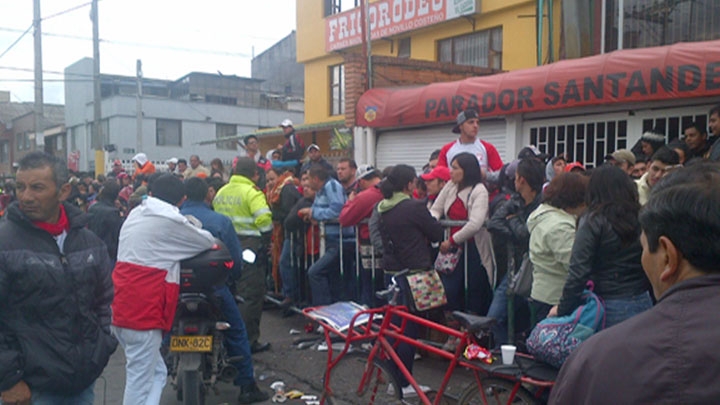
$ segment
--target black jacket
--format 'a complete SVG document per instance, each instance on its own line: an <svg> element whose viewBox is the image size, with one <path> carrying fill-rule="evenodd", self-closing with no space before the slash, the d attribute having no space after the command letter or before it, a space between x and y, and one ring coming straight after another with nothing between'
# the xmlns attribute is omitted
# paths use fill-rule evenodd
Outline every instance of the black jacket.
<svg viewBox="0 0 720 405"><path fill-rule="evenodd" d="M286 141L281 150L281 160L283 161L298 160L298 166L300 166L300 161L304 155L305 149L303 141L297 135L294 130L290 134L285 135Z"/></svg>
<svg viewBox="0 0 720 405"><path fill-rule="evenodd" d="M588 280L592 280L594 284L594 292L603 299L620 298L629 298L640 294L648 290L649 283L642 268L641 260L642 248L639 238L640 232L638 228L638 238L631 244L627 246L622 246L620 239L608 220L603 215L588 213L581 217L577 229L569 267L569 272L558 309L558 315L563 316L569 314L582 303L581 294Z"/></svg>
<svg viewBox="0 0 720 405"><path fill-rule="evenodd" d="M102 199L98 199L96 203L91 206L88 211L88 228L104 242L107 248L110 259L116 262L119 239L119 235L121 227L125 219L120 216L120 211L115 207L114 203L108 202Z"/></svg>
<svg viewBox="0 0 720 405"><path fill-rule="evenodd" d="M323 158L316 162L309 160L303 164L300 170L301 174L307 170L309 170L312 166L316 164L322 166L326 170L329 175L337 180L337 174L334 168L328 161Z"/></svg>
<svg viewBox="0 0 720 405"><path fill-rule="evenodd" d="M294 245L296 257L303 257L305 254L305 239L307 229L310 225L297 215L299 210L305 208L312 208L313 200L303 197L295 203L295 204L290 210L283 223L286 238L293 238L295 241Z"/></svg>
<svg viewBox="0 0 720 405"><path fill-rule="evenodd" d="M528 252L530 233L527 226L527 220L531 213L540 205L542 194L538 193L530 204L525 205L525 201L519 193L514 192L509 200L499 203L494 214L487 222L487 229L492 235L498 269L498 277L499 281L510 269L519 270L524 253Z"/></svg>
<svg viewBox="0 0 720 405"><path fill-rule="evenodd" d="M293 207L302 197L302 196L295 185L291 183L292 184L287 184L281 189L279 201L272 208L272 217L273 221L282 223L290 213ZM294 214L298 214L296 210Z"/></svg>
<svg viewBox="0 0 720 405"><path fill-rule="evenodd" d="M406 269L416 270L433 268L433 265L429 243L442 241L444 234L443 229L439 222L432 217L426 207L424 202L417 200L407 199L400 202L388 211L380 214L381 219L378 225L383 245L383 254L382 258L384 271L394 272Z"/></svg>
<svg viewBox="0 0 720 405"><path fill-rule="evenodd" d="M60 252L56 241L49 233L36 227L19 209L16 202L8 208L7 219L0 222L0 391L7 390L21 380L25 381L32 391L74 395L85 389L99 377L118 343L110 334L111 314L110 305L113 298L110 261L104 243L85 227L87 217L71 204L64 204L71 226L64 243L64 254Z"/></svg>

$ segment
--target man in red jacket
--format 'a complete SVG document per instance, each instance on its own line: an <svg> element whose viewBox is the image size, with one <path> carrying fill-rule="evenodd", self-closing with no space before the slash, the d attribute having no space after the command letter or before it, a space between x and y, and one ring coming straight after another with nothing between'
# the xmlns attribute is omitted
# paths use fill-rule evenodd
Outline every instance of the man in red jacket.
<svg viewBox="0 0 720 405"><path fill-rule="evenodd" d="M488 171L493 172L499 171L502 167L503 163L497 150L493 145L488 142L478 139L477 135L479 130L479 119L477 111L469 109L459 113L456 119L456 124L452 132L460 135L459 139L445 145L441 150L438 162L438 166L449 167L452 160L459 153L467 152L476 156L480 165L484 178Z"/></svg>
<svg viewBox="0 0 720 405"><path fill-rule="evenodd" d="M361 300L363 304L372 305L373 301L373 279L382 281L382 277L372 277L374 271L381 268L380 263L381 257L377 254L373 254L368 227L367 223L359 224L362 220L369 219L376 204L384 198L378 186L381 181L380 172L369 165L360 165L357 170L357 182L361 192L357 193L351 193L340 214L339 221L343 227L359 225L358 229L359 233L361 266L363 270L360 274L361 292ZM376 262L373 263L373 256Z"/></svg>

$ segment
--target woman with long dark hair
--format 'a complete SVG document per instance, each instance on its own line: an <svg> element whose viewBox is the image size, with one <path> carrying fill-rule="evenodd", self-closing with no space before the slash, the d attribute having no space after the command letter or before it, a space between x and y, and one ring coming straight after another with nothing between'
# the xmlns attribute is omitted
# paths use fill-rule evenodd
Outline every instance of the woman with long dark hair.
<svg viewBox="0 0 720 405"><path fill-rule="evenodd" d="M641 229L638 218L640 207L636 186L626 173L614 166L601 166L593 171L589 181L586 197L587 210L579 222L572 250L568 275L557 310L557 315L568 315L582 303L581 293L589 280L593 281L595 293L604 300L606 309L606 328L614 325L650 308L652 304L648 290L649 284L641 265L642 248L640 242Z"/></svg>
<svg viewBox="0 0 720 405"><path fill-rule="evenodd" d="M443 233L442 226L429 213L423 201L412 199L416 177L415 168L402 164L393 167L380 187L384 199L379 202L373 216L379 215L379 220L371 220L371 232L381 236L383 249L382 261L387 285L391 282L390 278L398 272L407 269L414 271L424 271L431 270L433 266L429 243L442 241ZM415 350L413 346L402 343L397 347L397 353L411 373ZM416 394L412 386L398 370L396 374L400 381L404 398ZM409 321L405 328L405 335L415 340L419 334L417 324ZM398 303L402 305L409 292L401 290ZM399 324L401 319L392 319L393 323Z"/></svg>
<svg viewBox="0 0 720 405"><path fill-rule="evenodd" d="M451 163L451 182L447 183L438 196L431 209L431 214L438 219L443 217L452 220L468 221L463 227L451 227L450 237L441 243L439 250L443 253L466 247L466 251L461 253L459 262L453 271L441 274L448 298L448 310L465 310L483 315L487 313L492 297L491 285L495 271L490 233L483 226L488 217L488 191L482 183L482 174L476 157L469 153L462 153L455 156ZM467 268L467 283L465 281L464 268ZM467 284L467 290L463 287Z"/></svg>

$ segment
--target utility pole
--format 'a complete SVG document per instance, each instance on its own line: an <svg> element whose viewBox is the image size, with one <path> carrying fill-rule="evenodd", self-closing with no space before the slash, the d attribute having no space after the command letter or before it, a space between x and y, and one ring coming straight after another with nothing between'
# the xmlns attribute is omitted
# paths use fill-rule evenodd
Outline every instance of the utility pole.
<svg viewBox="0 0 720 405"><path fill-rule="evenodd" d="M33 22L34 28L34 113L34 124L36 147L44 147L43 119L44 113L43 83L42 64L41 18L40 5L40 0L34 0L34 18Z"/></svg>
<svg viewBox="0 0 720 405"><path fill-rule="evenodd" d="M91 17L93 28L93 59L94 63L93 76L93 83L94 111L93 122L92 147L95 152L95 170L96 174L105 174L105 165L104 152L103 148L106 143L102 130L101 119L101 95L100 72L99 35L99 31L98 0L92 0Z"/></svg>
<svg viewBox="0 0 720 405"><path fill-rule="evenodd" d="M136 142L137 146L136 153L142 152L143 148L142 143L142 117L143 119L142 110L142 63L139 58L136 62L137 95L136 98Z"/></svg>

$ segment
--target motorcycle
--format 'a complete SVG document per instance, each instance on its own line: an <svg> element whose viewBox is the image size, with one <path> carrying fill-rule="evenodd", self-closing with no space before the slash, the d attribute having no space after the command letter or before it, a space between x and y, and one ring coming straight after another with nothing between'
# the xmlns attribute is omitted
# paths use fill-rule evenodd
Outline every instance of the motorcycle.
<svg viewBox="0 0 720 405"><path fill-rule="evenodd" d="M172 385L176 391L178 402L189 405L201 405L205 403L205 395L212 390L217 394L217 381L232 382L239 371L231 364L241 359L228 356L223 343L223 331L230 329L230 324L224 321L217 299L213 293L214 287L225 283L228 275L234 264L231 255L223 243L216 239L216 244L211 249L191 258L181 262L180 283L180 293L175 318L170 335L168 363L168 372ZM250 250L249 253L243 252L243 257L246 262L255 254Z"/></svg>

